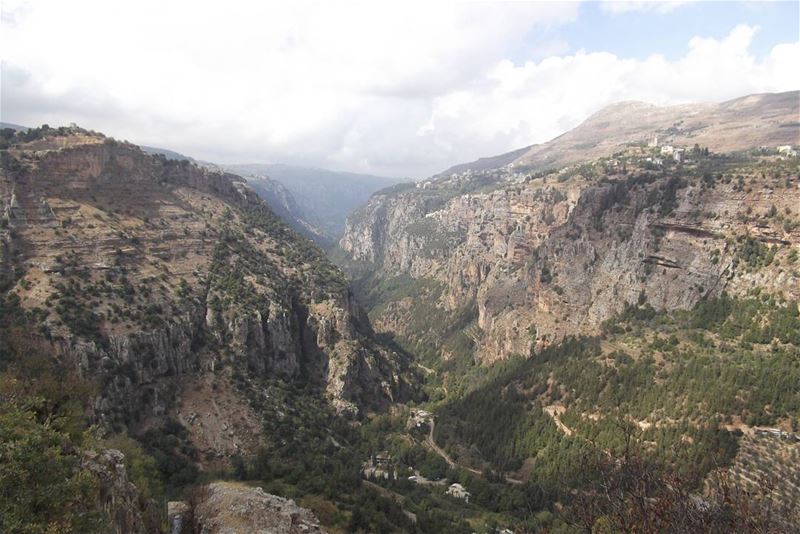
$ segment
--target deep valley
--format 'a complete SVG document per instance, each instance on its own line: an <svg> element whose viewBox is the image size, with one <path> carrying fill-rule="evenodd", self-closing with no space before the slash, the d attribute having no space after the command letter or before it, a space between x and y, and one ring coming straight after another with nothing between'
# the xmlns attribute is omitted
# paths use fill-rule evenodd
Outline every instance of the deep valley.
<svg viewBox="0 0 800 534"><path fill-rule="evenodd" d="M19 532L792 532L800 518L800 158L800 95L796 92L748 96L724 103L659 107L638 103L614 104L551 142L456 167L419 182L395 184L376 192L349 215L338 245L333 245L345 199L316 198L326 211L315 218L268 176L243 178L218 166L172 157L74 126L3 130L0 193L0 530Z"/></svg>

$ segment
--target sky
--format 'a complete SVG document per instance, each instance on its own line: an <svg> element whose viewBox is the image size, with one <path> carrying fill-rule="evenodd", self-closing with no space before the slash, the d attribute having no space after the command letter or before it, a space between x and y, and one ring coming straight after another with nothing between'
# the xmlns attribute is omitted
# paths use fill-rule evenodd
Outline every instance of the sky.
<svg viewBox="0 0 800 534"><path fill-rule="evenodd" d="M452 165L546 141L569 130L606 105L627 99L663 105L700 101L722 101L752 93L800 90L800 2L447 2L406 0L390 2L298 1L288 2L214 1L2 0L0 31L0 120L28 126L77 124L133 143L158 146L217 163L274 162L418 179L437 173Z"/></svg>

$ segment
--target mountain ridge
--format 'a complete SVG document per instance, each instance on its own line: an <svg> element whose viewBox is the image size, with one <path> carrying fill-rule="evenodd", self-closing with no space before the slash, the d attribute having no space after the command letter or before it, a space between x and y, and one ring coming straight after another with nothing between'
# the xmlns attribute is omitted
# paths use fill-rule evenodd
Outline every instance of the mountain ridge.
<svg viewBox="0 0 800 534"><path fill-rule="evenodd" d="M611 155L627 143L647 144L656 135L661 135L661 143L686 144L696 142L716 151L728 151L756 147L761 145L800 144L797 134L790 128L800 122L800 90L780 93L761 93L748 95L717 103L695 103L661 106L641 101L625 101L607 105L591 115L574 128L544 143L529 146L500 155L454 166L438 175L443 176L468 170L487 170L481 161L501 158L499 166L507 164L533 170L543 170L584 160ZM745 122L760 119L766 132L754 132L755 138L739 140L730 131L743 127ZM634 123L631 128L614 130L613 125L603 122ZM654 113L655 117L638 117L633 114L644 110ZM671 131L677 121L689 121L681 128ZM769 124L769 119L782 120L783 124ZM722 131L713 128L724 123L727 127ZM762 113L761 117L754 116L751 112ZM776 110L779 116L770 116ZM732 111L743 116L735 117ZM702 120L712 121L703 125Z"/></svg>

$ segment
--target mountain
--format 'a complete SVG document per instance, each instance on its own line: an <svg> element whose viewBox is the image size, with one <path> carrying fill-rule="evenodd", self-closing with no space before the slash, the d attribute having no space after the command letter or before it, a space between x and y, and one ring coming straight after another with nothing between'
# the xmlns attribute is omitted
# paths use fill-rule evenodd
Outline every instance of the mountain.
<svg viewBox="0 0 800 534"><path fill-rule="evenodd" d="M108 374L125 366L125 380L117 380L104 391L97 417L110 423L125 422L164 410L172 396L160 387L184 372L200 371L234 361L253 372L294 379L302 376L326 390L337 405L355 410L359 406L380 405L394 394L368 381L362 357L384 362L373 369L392 364L392 354L370 339L370 329L337 269L310 243L287 228L240 177L201 168L190 163L153 158L135 146L91 134L51 135L46 130L40 139L16 145L8 151L2 194L5 221L2 264L8 277L6 290L18 295L21 309L38 308L51 310L40 324L66 353L74 354L90 373ZM230 339L236 349L222 355L210 341Z"/></svg>
<svg viewBox="0 0 800 534"><path fill-rule="evenodd" d="M342 235L346 218L352 211L366 202L372 193L401 181L397 179L376 176L278 164L238 164L222 166L227 170L248 176L267 177L277 181L284 185L295 198L304 215L312 224L321 229L328 238L335 241Z"/></svg>
<svg viewBox="0 0 800 534"><path fill-rule="evenodd" d="M308 221L304 210L298 205L294 196L282 183L265 176L250 176L245 179L253 189L270 207L274 213L290 226L294 230L310 239L325 250L334 244L334 240L322 230Z"/></svg>
<svg viewBox="0 0 800 534"><path fill-rule="evenodd" d="M186 160L195 163L199 163L195 159L177 152L170 150L161 148L142 145L139 145L142 151L150 155L161 155L168 159L172 160L181 161Z"/></svg>
<svg viewBox="0 0 800 534"><path fill-rule="evenodd" d="M147 154L137 146L74 128L28 130L24 138L6 135L0 191L0 368L0 398L15 402L38 390L51 399L51 378L60 375L69 389L57 394L71 400L37 407L41 410L70 406L65 448L67 465L82 461L94 442L79 439L83 412L110 440L111 449L124 448L128 470L134 458L158 458L160 475L135 471L140 489L185 487L203 470L229 468L233 459L269 450L288 467L294 454L324 454L351 429L346 421L412 397L414 380L406 355L377 338L342 274L315 245L286 226L241 177ZM127 487L125 479L100 476L100 491L112 491L110 480ZM16 384L28 384L24 392L7 393ZM25 368L39 356L45 357L35 370ZM11 414L24 425L26 411ZM16 420L5 410L2 425Z"/></svg>
<svg viewBox="0 0 800 534"><path fill-rule="evenodd" d="M706 127L717 132L707 146L676 131L651 147L652 121L631 127L587 121L579 138L599 138L600 153L551 141L548 164L520 162L534 146L412 184L396 184L377 191L349 217L333 261L276 214L299 209L276 181L232 174L216 166L147 153L138 147L74 127L0 131L0 531L75 532L323 531L338 532L794 532L800 518L800 365L800 160L783 135L800 135L800 126L782 118L798 112L792 99L762 96L737 100L749 122L733 113ZM640 105L624 104L599 113L619 117ZM683 108L689 116L714 113L700 105Z"/></svg>
<svg viewBox="0 0 800 534"><path fill-rule="evenodd" d="M456 166L442 173L446 175L470 170L479 171L508 164L534 171L554 168L586 160L610 156L615 152L629 146L645 146L657 137L660 145L692 146L698 144L717 152L728 152L761 146L798 145L797 129L800 123L800 90L782 93L751 95L720 103L689 104L672 106L657 106L641 102L621 102L602 109L572 130L546 143L531 146L504 155Z"/></svg>
<svg viewBox="0 0 800 534"><path fill-rule="evenodd" d="M11 123L1 122L0 123L0 129L11 129L17 131L23 131L28 129L28 127L23 126Z"/></svg>
<svg viewBox="0 0 800 534"><path fill-rule="evenodd" d="M323 169L299 167L280 164L250 164L222 165L201 161L172 150L142 145L140 147L145 153L176 161L188 161L200 166L240 174L246 178L253 188L267 203L273 211L293 229L326 249L332 246L342 234L346 217L356 208L364 203L373 192L401 181L396 179L361 174L331 171ZM28 128L8 124L12 129L23 130Z"/></svg>
<svg viewBox="0 0 800 534"><path fill-rule="evenodd" d="M350 218L341 246L351 259L364 264L378 293L402 283L405 290L390 292L391 298L373 309L373 322L382 329L408 333L429 344L428 329L438 329L439 337L455 336L454 343L474 345L477 358L490 362L516 354L524 354L571 334L592 334L627 303L643 298L657 309L684 309L724 291L744 295L754 285L795 298L800 297L798 279L775 264L750 271L740 259L752 247L766 254L770 246L782 263L800 242L795 159L786 161L774 156L699 155L682 164L667 163L651 170L647 152L634 151L551 173L519 177L512 171L498 171L425 183L402 190L377 194ZM767 178L761 176L761 167L771 169Z"/></svg>

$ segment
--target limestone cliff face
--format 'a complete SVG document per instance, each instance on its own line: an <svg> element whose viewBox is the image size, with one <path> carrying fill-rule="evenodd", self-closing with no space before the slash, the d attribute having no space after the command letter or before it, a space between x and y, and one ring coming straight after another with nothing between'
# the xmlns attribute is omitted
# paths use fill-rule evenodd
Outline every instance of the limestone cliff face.
<svg viewBox="0 0 800 534"><path fill-rule="evenodd" d="M109 426L120 426L165 413L177 398L188 374L241 372L246 376L302 381L325 391L336 407L349 412L380 407L409 393L404 361L399 355L374 340L371 328L342 276L312 244L284 226L240 177L146 155L135 146L95 136L52 137L12 147L0 183L0 204L3 214L0 262L22 307L36 316L43 332L65 353L76 354L86 375L98 378L102 388L94 409L98 418Z"/></svg>
<svg viewBox="0 0 800 534"><path fill-rule="evenodd" d="M445 321L467 308L476 307L474 322L459 326L475 344L477 356L486 361L527 353L568 334L597 333L602 322L621 310L626 303L647 302L657 309L689 308L701 299L726 291L743 296L756 285L788 299L800 298L800 275L794 262L800 243L800 189L797 180L798 160L769 156L695 156L682 164L652 165L652 150L635 149L618 156L547 173L529 174L510 168L455 174L397 191L373 196L369 203L351 217L340 245L353 259L367 265L374 279L387 280L400 276L439 282L443 291L434 295L435 315ZM414 338L409 302L394 293L372 314L376 325Z"/></svg>

